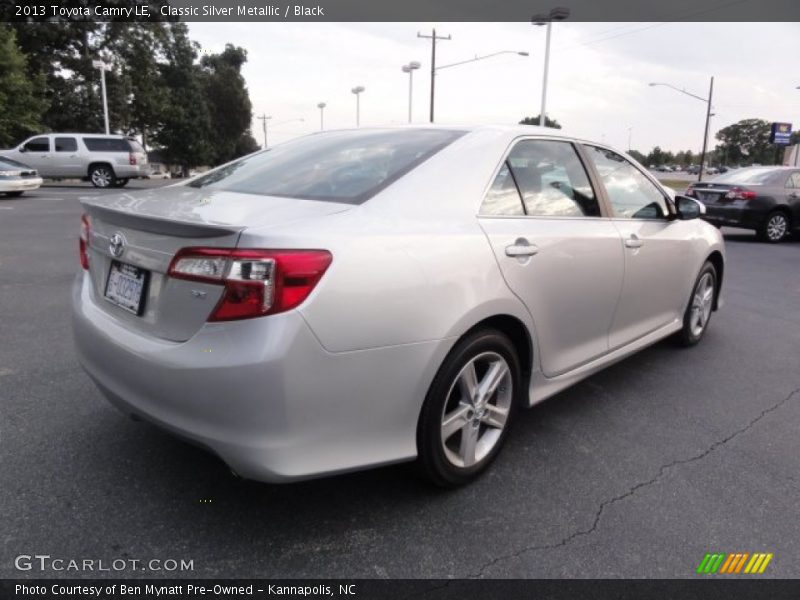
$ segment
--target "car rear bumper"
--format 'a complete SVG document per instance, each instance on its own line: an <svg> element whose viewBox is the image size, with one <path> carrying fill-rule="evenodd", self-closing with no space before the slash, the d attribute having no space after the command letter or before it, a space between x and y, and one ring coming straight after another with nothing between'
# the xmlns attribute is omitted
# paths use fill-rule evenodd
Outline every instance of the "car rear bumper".
<svg viewBox="0 0 800 600"><path fill-rule="evenodd" d="M127 327L97 306L88 278L80 274L73 285L73 327L77 353L81 364L110 402L126 413L139 416L213 451L242 477L276 483L411 459L416 456L416 427L421 403L434 372L449 347L445 340L340 353L326 352L297 310L252 320L206 324L189 341L177 343L146 336Z"/></svg>
<svg viewBox="0 0 800 600"><path fill-rule="evenodd" d="M127 179L134 178L145 178L149 176L151 172L149 165L133 165L123 164L121 165L115 165L114 168L115 174L117 178L123 178Z"/></svg>
<svg viewBox="0 0 800 600"><path fill-rule="evenodd" d="M0 179L0 193L5 192L11 192L35 190L41 186L43 181L41 177L25 177L27 178L7 179Z"/></svg>
<svg viewBox="0 0 800 600"><path fill-rule="evenodd" d="M703 217L703 219L715 225L745 228L752 229L758 229L762 224L764 216L763 211L756 210L740 207L725 207L706 204L706 213Z"/></svg>

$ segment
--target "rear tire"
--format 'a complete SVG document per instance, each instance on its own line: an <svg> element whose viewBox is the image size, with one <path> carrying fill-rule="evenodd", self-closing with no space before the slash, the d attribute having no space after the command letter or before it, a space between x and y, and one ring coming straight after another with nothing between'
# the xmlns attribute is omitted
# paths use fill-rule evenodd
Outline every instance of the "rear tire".
<svg viewBox="0 0 800 600"><path fill-rule="evenodd" d="M768 215L758 233L760 238L764 241L770 243L779 243L785 238L791 230L790 226L789 217L783 212L779 210L775 210Z"/></svg>
<svg viewBox="0 0 800 600"><path fill-rule="evenodd" d="M718 280L716 270L712 263L706 262L700 272L693 287L689 304L685 312L681 331L677 333L676 338L682 346L688 347L696 345L703 337L708 327L713 309L713 305L715 300Z"/></svg>
<svg viewBox="0 0 800 600"><path fill-rule="evenodd" d="M114 186L116 182L116 177L112 168L109 165L101 164L90 167L89 178L93 185L98 188L103 189L109 188Z"/></svg>
<svg viewBox="0 0 800 600"><path fill-rule="evenodd" d="M451 488L466 484L476 478L495 458L507 436L522 389L521 369L515 349L509 338L497 330L488 328L474 332L457 343L445 359L432 383L423 405L417 432L418 464L425 476L438 486Z"/></svg>

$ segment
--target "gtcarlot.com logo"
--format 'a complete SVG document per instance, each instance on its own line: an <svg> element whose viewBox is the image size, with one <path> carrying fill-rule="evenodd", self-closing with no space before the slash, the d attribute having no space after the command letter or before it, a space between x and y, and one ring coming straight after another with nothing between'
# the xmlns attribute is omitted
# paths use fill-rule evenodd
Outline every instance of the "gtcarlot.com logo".
<svg viewBox="0 0 800 600"><path fill-rule="evenodd" d="M94 558L62 558L49 555L29 555L23 554L16 557L14 561L15 568L20 571L89 572L151 571L158 572L194 571L193 560L166 558L168 559L153 559L145 560L130 558L100 559Z"/></svg>
<svg viewBox="0 0 800 600"><path fill-rule="evenodd" d="M697 574L763 574L773 557L773 553L706 553L696 570Z"/></svg>

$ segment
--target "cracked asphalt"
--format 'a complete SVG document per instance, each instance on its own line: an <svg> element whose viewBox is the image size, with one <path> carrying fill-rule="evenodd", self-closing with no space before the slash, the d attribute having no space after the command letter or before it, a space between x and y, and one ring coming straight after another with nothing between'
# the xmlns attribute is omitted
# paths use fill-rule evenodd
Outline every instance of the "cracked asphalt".
<svg viewBox="0 0 800 600"><path fill-rule="evenodd" d="M16 571L13 558L21 554L44 554L67 559L192 559L194 571L168 575L200 577L397 577L401 578L610 577L691 578L705 552L771 552L775 556L763 577L800 578L800 241L774 246L758 243L750 233L725 229L728 253L723 310L714 314L708 334L698 347L687 350L663 342L520 414L506 446L491 470L472 486L447 493L431 488L404 465L287 486L274 486L234 480L218 459L144 424L130 421L106 403L79 367L73 354L69 322L69 287L77 268L78 196L99 193L86 186L47 187L18 199L0 200L0 577L81 575L73 573ZM165 572L128 570L113 575L159 577Z"/></svg>

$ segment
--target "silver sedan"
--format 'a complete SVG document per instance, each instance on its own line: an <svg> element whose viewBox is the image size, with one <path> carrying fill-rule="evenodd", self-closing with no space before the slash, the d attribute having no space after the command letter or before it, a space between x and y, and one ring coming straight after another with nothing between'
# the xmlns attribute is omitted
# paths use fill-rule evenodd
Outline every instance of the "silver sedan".
<svg viewBox="0 0 800 600"><path fill-rule="evenodd" d="M635 160L605 145L566 136L559 131L526 126L457 128L434 126L325 132L302 138L224 165L188 182L159 189L86 199L80 239L81 271L73 287L74 333L80 362L105 396L125 413L141 417L213 451L242 477L277 483L414 459L435 483L450 487L472 480L497 456L519 407L530 407L606 366L671 335L686 346L700 341L720 300L725 250L719 230L701 220L702 203L669 193Z"/></svg>

